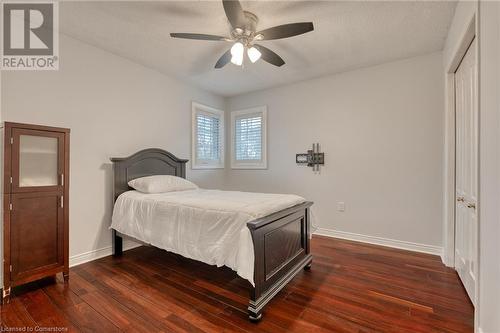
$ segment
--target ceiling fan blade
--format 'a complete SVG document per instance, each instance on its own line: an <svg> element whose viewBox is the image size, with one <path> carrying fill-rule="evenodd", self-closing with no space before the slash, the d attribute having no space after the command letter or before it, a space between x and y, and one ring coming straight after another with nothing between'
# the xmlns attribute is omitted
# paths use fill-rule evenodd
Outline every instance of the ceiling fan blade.
<svg viewBox="0 0 500 333"><path fill-rule="evenodd" d="M170 33L170 36L174 38L192 39L197 40L219 41L230 41L230 39L226 37L213 35L204 34L192 33Z"/></svg>
<svg viewBox="0 0 500 333"><path fill-rule="evenodd" d="M271 50L263 46L258 44L254 44L253 46L258 49L261 53L261 59L271 64L279 67L285 64L285 62L281 57Z"/></svg>
<svg viewBox="0 0 500 333"><path fill-rule="evenodd" d="M225 66L226 64L230 62L232 56L231 54L231 50L228 50L220 57L215 66L215 68L221 68Z"/></svg>
<svg viewBox="0 0 500 333"><path fill-rule="evenodd" d="M263 36L260 40L270 40L277 39L286 38L306 33L314 30L313 22L301 22L299 23L294 23L277 26L257 32L259 34Z"/></svg>
<svg viewBox="0 0 500 333"><path fill-rule="evenodd" d="M230 23L233 28L243 28L246 24L246 18L243 11L241 4L238 0L223 0L222 2L227 17Z"/></svg>

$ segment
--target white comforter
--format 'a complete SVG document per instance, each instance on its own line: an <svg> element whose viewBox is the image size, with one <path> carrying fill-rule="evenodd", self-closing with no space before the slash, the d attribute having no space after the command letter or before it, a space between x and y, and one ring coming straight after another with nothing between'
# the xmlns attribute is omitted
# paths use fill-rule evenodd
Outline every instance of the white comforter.
<svg viewBox="0 0 500 333"><path fill-rule="evenodd" d="M128 191L119 196L114 207L111 227L119 232L149 244L181 255L193 259L219 266L228 266L254 285L254 254L251 234L245 223L306 201L304 198L294 195L270 194L228 191L198 189L156 194L146 194L135 191Z"/></svg>

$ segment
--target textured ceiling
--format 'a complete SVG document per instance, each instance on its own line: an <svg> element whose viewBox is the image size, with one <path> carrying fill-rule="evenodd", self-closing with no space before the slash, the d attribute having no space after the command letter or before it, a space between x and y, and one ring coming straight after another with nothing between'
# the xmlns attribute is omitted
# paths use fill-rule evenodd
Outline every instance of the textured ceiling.
<svg viewBox="0 0 500 333"><path fill-rule="evenodd" d="M359 2L315 1L242 1L243 8L256 14L259 18L258 30L281 24L304 21L314 21L315 31L299 36L281 40L260 42L282 56L287 63L280 69L262 61L252 64L247 60L243 68L229 64L219 71L213 68L216 61L232 44L225 42L198 41L169 38L169 32L191 32L228 35L229 26L220 1L206 1L124 2L112 1L108 2L60 2L60 28L63 33L141 64L223 96L230 96L353 69L442 50L455 7L456 2L439 1Z"/></svg>

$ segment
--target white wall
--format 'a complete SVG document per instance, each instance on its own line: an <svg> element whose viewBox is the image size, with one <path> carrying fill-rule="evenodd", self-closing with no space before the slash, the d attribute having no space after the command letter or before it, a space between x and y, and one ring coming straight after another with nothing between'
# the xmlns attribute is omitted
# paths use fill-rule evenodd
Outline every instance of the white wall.
<svg viewBox="0 0 500 333"><path fill-rule="evenodd" d="M109 230L111 209L112 170L109 158L127 156L143 148L156 147L168 150L182 158L190 158L191 99L219 108L224 108L224 99L178 82L168 77L119 57L62 35L60 41L60 71L16 72L4 72L2 76L2 104L3 120L66 127L71 128L70 189L70 257L94 250L109 247L111 243L111 234ZM188 165L188 177L204 187L212 188L223 185L223 171L192 171Z"/></svg>
<svg viewBox="0 0 500 333"><path fill-rule="evenodd" d="M333 230L427 245L440 248L442 241L442 184L444 83L441 52L307 81L283 87L238 96L228 99L228 109L233 110L261 105L268 105L268 170L228 170L228 188L253 191L295 193L315 202L314 209L316 224L326 232ZM314 175L310 168L297 166L295 162L295 154L305 152L313 142L319 142L326 155L326 164L319 175ZM338 200L346 203L346 211L342 213L335 210Z"/></svg>
<svg viewBox="0 0 500 333"><path fill-rule="evenodd" d="M500 67L499 63L500 55L500 2L480 2L479 12L480 16L480 121L480 191L479 220L480 230L479 253L479 321L478 325L483 333L500 333L500 201Z"/></svg>

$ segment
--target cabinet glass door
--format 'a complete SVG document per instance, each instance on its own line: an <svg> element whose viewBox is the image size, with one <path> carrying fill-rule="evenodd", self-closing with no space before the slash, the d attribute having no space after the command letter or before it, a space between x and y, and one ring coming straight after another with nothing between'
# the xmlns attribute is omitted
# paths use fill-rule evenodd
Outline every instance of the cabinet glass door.
<svg viewBox="0 0 500 333"><path fill-rule="evenodd" d="M13 129L12 144L12 182L13 192L23 192L41 190L52 190L62 186L63 173L62 168L64 149L64 138L61 133L21 129Z"/></svg>
<svg viewBox="0 0 500 333"><path fill-rule="evenodd" d="M19 187L46 186L58 186L58 139L53 137L45 137L29 135L20 135L19 140Z"/></svg>

